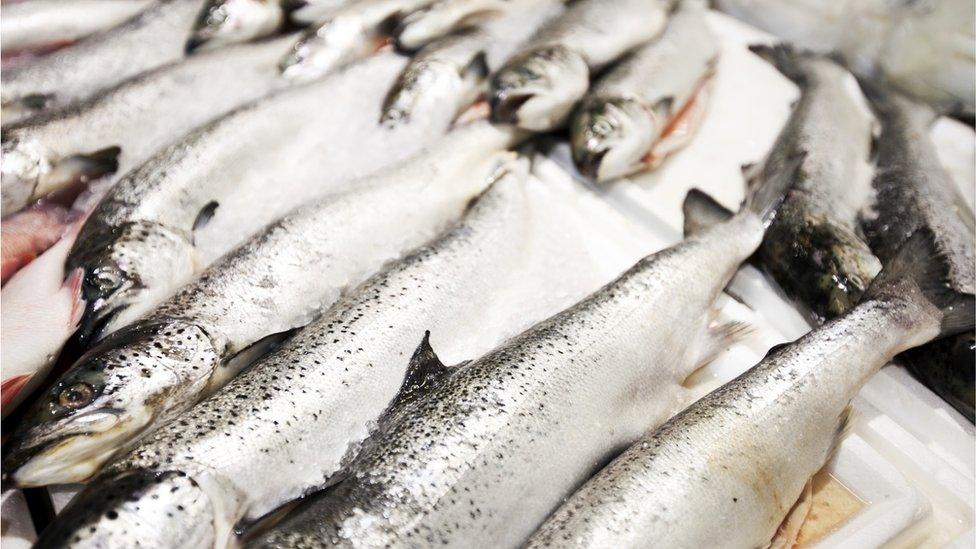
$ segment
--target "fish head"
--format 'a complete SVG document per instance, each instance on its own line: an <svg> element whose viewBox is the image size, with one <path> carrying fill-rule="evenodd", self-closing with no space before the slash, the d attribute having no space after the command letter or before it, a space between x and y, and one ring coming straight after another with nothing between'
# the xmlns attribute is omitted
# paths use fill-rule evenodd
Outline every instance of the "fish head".
<svg viewBox="0 0 976 549"><path fill-rule="evenodd" d="M206 3L195 24L191 35L186 44L186 52L190 54L199 51L213 49L230 44L244 42L270 35L282 25L284 18L284 13L280 2L275 0L211 0Z"/></svg>
<svg viewBox="0 0 976 549"><path fill-rule="evenodd" d="M452 117L460 110L462 101L466 98L465 82L456 65L445 61L431 59L413 63L407 68L394 85L385 99L382 109L381 124L394 125L401 121L405 121L420 113L443 109L445 105L450 105Z"/></svg>
<svg viewBox="0 0 976 549"><path fill-rule="evenodd" d="M175 415L196 401L206 388L210 376L218 366L219 358L211 339L197 326L174 319L160 322L141 323L116 332L86 354L38 398L11 436L3 463L4 480L20 487L80 482L92 476L111 457L128 446L152 425Z"/></svg>
<svg viewBox="0 0 976 549"><path fill-rule="evenodd" d="M76 496L51 525L43 531L35 546L39 548L57 547L227 547L217 543L215 516L217 512L200 483L183 471L158 471L138 469L119 473L101 475Z"/></svg>
<svg viewBox="0 0 976 549"><path fill-rule="evenodd" d="M606 181L631 174L641 169L644 164L643 160L652 147L657 123L651 112L643 108L638 101L627 98L590 101L574 116L571 128L571 148L574 161L581 173L597 181Z"/></svg>
<svg viewBox="0 0 976 549"><path fill-rule="evenodd" d="M589 68L582 56L564 46L547 46L529 50L513 58L492 77L490 99L492 110L492 117L495 122L511 123L532 131L546 131L554 129L566 118L579 99L583 97L589 86Z"/></svg>
<svg viewBox="0 0 976 549"><path fill-rule="evenodd" d="M82 229L67 259L68 272L80 267L83 273L81 295L87 304L77 335L82 343L89 343L137 319L192 276L195 271L195 251L189 235L156 223L139 221L115 225L99 222L93 217Z"/></svg>
<svg viewBox="0 0 976 549"><path fill-rule="evenodd" d="M355 17L338 15L306 31L279 63L279 70L284 78L299 82L309 81L335 70L354 56L355 52L363 50L367 41L361 20Z"/></svg>

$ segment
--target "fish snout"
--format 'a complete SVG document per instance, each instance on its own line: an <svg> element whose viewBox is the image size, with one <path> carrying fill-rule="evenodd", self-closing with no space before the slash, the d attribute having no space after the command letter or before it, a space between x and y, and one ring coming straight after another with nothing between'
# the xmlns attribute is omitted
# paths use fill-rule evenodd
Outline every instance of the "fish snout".
<svg viewBox="0 0 976 549"><path fill-rule="evenodd" d="M632 174L643 169L645 165L644 160L652 149L654 137L658 131L658 124L652 113L642 108L637 101L629 99L599 100L585 105L574 116L570 129L571 150L575 164L580 172L598 182L607 181Z"/></svg>
<svg viewBox="0 0 976 549"><path fill-rule="evenodd" d="M562 124L578 101L584 96L589 86L589 69L585 61L579 54L561 46L550 46L529 51L509 61L492 79L490 99L492 107L492 118L497 122L513 123L524 129L535 131L550 131Z"/></svg>
<svg viewBox="0 0 976 549"><path fill-rule="evenodd" d="M194 26L193 31L186 44L185 49L186 55L231 44L245 42L269 35L278 29L284 21L284 11L280 3L257 0L212 0L205 5Z"/></svg>

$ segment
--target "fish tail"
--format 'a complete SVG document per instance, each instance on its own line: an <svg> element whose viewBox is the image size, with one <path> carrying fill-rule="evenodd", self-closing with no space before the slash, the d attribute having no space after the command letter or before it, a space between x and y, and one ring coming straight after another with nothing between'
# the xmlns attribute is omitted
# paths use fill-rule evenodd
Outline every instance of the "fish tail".
<svg viewBox="0 0 976 549"><path fill-rule="evenodd" d="M697 188L692 188L687 194L682 204L682 210L684 218L683 231L685 236L689 236L731 218L735 213L726 208L709 195Z"/></svg>
<svg viewBox="0 0 976 549"><path fill-rule="evenodd" d="M950 265L932 231L927 228L920 228L912 234L874 280L866 293L869 298L882 299L923 299L939 310L940 337L955 334L972 329L976 323L976 299L973 294L956 290L948 282ZM913 292L906 282L913 283L917 290Z"/></svg>

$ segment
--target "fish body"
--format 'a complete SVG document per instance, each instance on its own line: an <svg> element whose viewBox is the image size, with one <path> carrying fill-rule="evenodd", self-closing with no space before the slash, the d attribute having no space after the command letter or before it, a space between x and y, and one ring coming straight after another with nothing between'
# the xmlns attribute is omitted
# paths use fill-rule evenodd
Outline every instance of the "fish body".
<svg viewBox="0 0 976 549"><path fill-rule="evenodd" d="M68 44L87 35L114 27L151 5L152 0L74 0L67 2L59 0L33 0L29 2L12 2L3 7L3 17L0 21L0 46L6 55L19 50L43 49Z"/></svg>
<svg viewBox="0 0 976 549"><path fill-rule="evenodd" d="M476 24L479 19L492 17L509 10L515 2L504 0L440 0L424 8L406 15L399 23L393 34L394 40L399 50L414 51L441 37L449 34L467 25Z"/></svg>
<svg viewBox="0 0 976 549"><path fill-rule="evenodd" d="M531 131L548 131L558 126L566 119L577 102L585 95L592 75L639 45L652 39L664 28L671 2L660 0L581 0L570 5L564 14L540 31L539 35L517 53L492 77L491 88L492 115L497 120L513 123Z"/></svg>
<svg viewBox="0 0 976 549"><path fill-rule="evenodd" d="M248 351L267 338L307 324L320 310L334 302L342 289L358 282L389 259L423 243L460 215L466 203L487 186L487 175L476 167L491 164L500 152L518 140L517 132L481 124L454 132L425 154L362 183L348 192L305 206L280 219L227 255L137 323L110 335L81 359L42 396L11 441L12 451L3 465L6 477L21 486L80 481L92 475L105 461L143 435L175 417L231 379L248 361Z"/></svg>
<svg viewBox="0 0 976 549"><path fill-rule="evenodd" d="M193 27L193 31L186 44L187 54L221 47L231 44L246 42L269 36L281 28L285 20L285 12L280 0L207 0Z"/></svg>
<svg viewBox="0 0 976 549"><path fill-rule="evenodd" d="M317 23L327 19L332 12L350 3L350 0L302 0L297 7L288 14L290 20L299 25L309 25Z"/></svg>
<svg viewBox="0 0 976 549"><path fill-rule="evenodd" d="M360 0L331 11L327 19L309 28L303 36L283 58L280 63L280 70L285 78L304 81L316 78L333 71L342 66L367 56L381 47L385 38L383 24L395 16L405 14L429 4L434 0Z"/></svg>
<svg viewBox="0 0 976 549"><path fill-rule="evenodd" d="M587 478L595 466L679 409L687 396L681 382L706 356L699 354L718 340L707 328L710 307L739 263L760 244L762 230L758 217L748 214L642 260L611 283L570 308L538 324L493 351L432 381L426 393L393 408L376 435L367 440L341 480L284 520L254 545L262 547L353 546L363 547L491 544L494 548L520 545L569 492Z"/></svg>
<svg viewBox="0 0 976 549"><path fill-rule="evenodd" d="M829 318L843 313L859 301L873 278L880 270L881 264L859 235L860 210L871 196L869 162L871 143L872 121L844 84L849 74L829 59L783 47L755 46L752 50L772 62L783 74L798 83L802 92L792 114L761 166L748 175L752 194L783 194L783 200L772 218L759 254L761 262L788 294L809 305L817 316Z"/></svg>
<svg viewBox="0 0 976 549"><path fill-rule="evenodd" d="M680 120L704 108L707 99L703 88L713 75L719 54L718 42L708 27L703 10L693 8L680 10L672 16L663 34L656 40L642 47L600 79L586 96L571 123L572 150L575 163L582 173L599 181L605 181L631 174L646 168L653 150L659 150L656 156L664 156L668 133L676 135L670 128L677 126ZM687 141L687 132L679 138Z"/></svg>
<svg viewBox="0 0 976 549"><path fill-rule="evenodd" d="M132 79L83 101L4 126L1 168L3 172L3 215L8 214L27 205L32 200L111 169L120 177L147 159L154 153L198 126L252 100L258 99L285 84L275 73L276 60L288 47L291 39L284 37L263 44L245 45L206 55L198 55L181 62L170 64Z"/></svg>
<svg viewBox="0 0 976 549"><path fill-rule="evenodd" d="M390 54L373 58L333 78L287 90L241 108L198 129L158 153L118 181L89 216L68 259L67 269L83 268L85 275L84 290L90 305L82 336L97 338L140 317L206 265L280 215L315 198L339 191L356 177L367 175L416 153L446 131L450 118L420 118L394 129L380 128L370 112L349 113L351 104L377 109L387 86L404 65L403 59ZM322 97L332 98L325 106Z"/></svg>
<svg viewBox="0 0 976 549"><path fill-rule="evenodd" d="M392 88L385 102L381 120L386 123L395 123L430 109L447 109L456 114L471 104L484 89L488 75L508 59L519 45L528 39L541 25L557 16L563 9L561 2L550 0L509 0L502 14L489 18L471 29L453 34L432 42L415 55Z"/></svg>
<svg viewBox="0 0 976 549"><path fill-rule="evenodd" d="M111 29L88 36L73 46L37 59L28 64L5 71L2 94L5 122L10 122L36 112L90 97L99 91L144 72L177 60L183 56L183 45L202 2L198 0L160 0L127 21Z"/></svg>
<svg viewBox="0 0 976 549"><path fill-rule="evenodd" d="M889 265L862 302L845 314L772 353L747 372L697 402L628 449L581 488L534 535L527 547L642 547L650 540L660 547L767 547L813 474L823 466L845 428L848 404L867 380L897 353L927 342L958 320L946 320L951 315L972 315L972 295L967 305L952 313L954 299L945 300L943 282L931 277L932 265L942 261L930 240L915 237L900 265Z"/></svg>

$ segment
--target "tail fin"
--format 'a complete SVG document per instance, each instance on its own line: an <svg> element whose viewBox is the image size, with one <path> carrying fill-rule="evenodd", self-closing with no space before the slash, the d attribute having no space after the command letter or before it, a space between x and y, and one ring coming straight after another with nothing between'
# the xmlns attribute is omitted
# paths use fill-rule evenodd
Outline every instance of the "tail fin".
<svg viewBox="0 0 976 549"><path fill-rule="evenodd" d="M949 274L949 262L941 250L931 230L927 228L921 228L911 235L874 280L868 289L867 296L874 298L887 296L903 297L905 293L903 283L907 280L912 281L923 297L941 312L940 337L951 335L972 329L976 323L976 299L973 294L956 291L947 282Z"/></svg>
<svg viewBox="0 0 976 549"><path fill-rule="evenodd" d="M682 210L684 217L683 231L685 236L689 236L723 221L731 218L734 214L707 194L697 188L693 188L687 194L682 205Z"/></svg>

